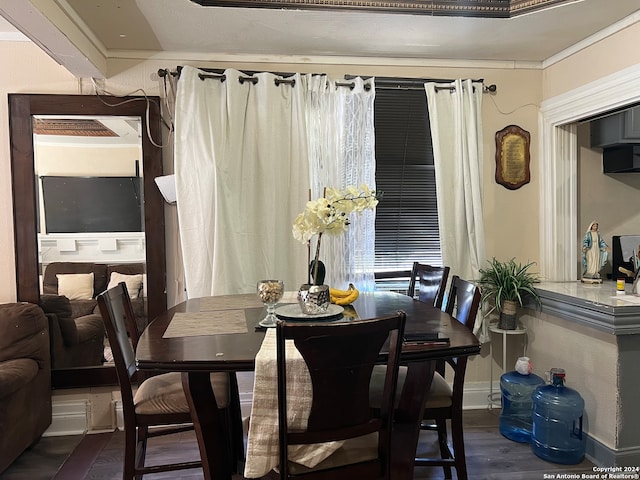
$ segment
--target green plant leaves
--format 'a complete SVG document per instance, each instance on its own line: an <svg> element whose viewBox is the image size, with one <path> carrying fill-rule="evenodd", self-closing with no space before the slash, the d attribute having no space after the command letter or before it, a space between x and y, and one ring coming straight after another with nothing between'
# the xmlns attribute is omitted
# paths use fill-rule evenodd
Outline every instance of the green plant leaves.
<svg viewBox="0 0 640 480"><path fill-rule="evenodd" d="M497 311L502 311L503 302L507 300L514 301L522 308L523 302L527 297L533 298L539 306L540 300L533 284L540 282L537 275L528 271L536 262L532 262L525 264L517 263L514 258L504 262L498 261L495 257L490 261L488 261L488 266L479 270L480 275L480 279L478 283L482 291L482 300L483 304L493 302Z"/></svg>

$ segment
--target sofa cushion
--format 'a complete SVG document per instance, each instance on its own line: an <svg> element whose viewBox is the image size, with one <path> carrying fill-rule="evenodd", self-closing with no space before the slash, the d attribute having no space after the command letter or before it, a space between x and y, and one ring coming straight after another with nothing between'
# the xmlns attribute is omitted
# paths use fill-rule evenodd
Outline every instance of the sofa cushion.
<svg viewBox="0 0 640 480"><path fill-rule="evenodd" d="M113 288L119 284L119 283L124 282L126 286L130 299L137 299L140 295L142 287L143 281L143 274L138 274L128 275L113 271L110 275L110 280L107 289Z"/></svg>
<svg viewBox="0 0 640 480"><path fill-rule="evenodd" d="M96 338L103 338L104 327L104 323L101 315L97 314L91 314L76 319L75 321L78 333L78 339L80 343Z"/></svg>
<svg viewBox="0 0 640 480"><path fill-rule="evenodd" d="M58 284L58 294L65 296L70 300L89 300L93 298L94 294L93 290L94 280L94 275L92 272L87 274L57 274Z"/></svg>
<svg viewBox="0 0 640 480"><path fill-rule="evenodd" d="M71 317L75 319L83 316L88 315L95 313L100 313L97 304L97 300L93 299L91 300L74 300L71 304L72 313Z"/></svg>
<svg viewBox="0 0 640 480"><path fill-rule="evenodd" d="M35 360L27 358L18 358L20 359L9 360L4 362L0 362L0 399L10 395L24 387L35 378L39 370L38 364Z"/></svg>
<svg viewBox="0 0 640 480"><path fill-rule="evenodd" d="M43 293L48 294L58 294L58 285L57 274L63 274L94 273L94 283L93 292L94 296L104 291L106 288L108 280L107 271L107 265L88 262L52 262L46 266L43 276Z"/></svg>
<svg viewBox="0 0 640 480"><path fill-rule="evenodd" d="M42 295L40 298L40 304L45 313L55 315L64 343L69 346L74 345L78 343L78 334L75 321L73 320L71 303L66 296L58 295ZM50 334L54 335L51 331Z"/></svg>
<svg viewBox="0 0 640 480"><path fill-rule="evenodd" d="M0 362L6 361L18 358L31 358L38 362L39 368L46 368L50 363L48 325L48 321L42 309L34 304L24 302L20 303L0 304L0 358Z"/></svg>
<svg viewBox="0 0 640 480"><path fill-rule="evenodd" d="M145 273L145 265L141 263L133 263L129 264L113 264L107 265L107 273L110 277L111 272L117 272L121 274L130 275L137 274L141 274Z"/></svg>

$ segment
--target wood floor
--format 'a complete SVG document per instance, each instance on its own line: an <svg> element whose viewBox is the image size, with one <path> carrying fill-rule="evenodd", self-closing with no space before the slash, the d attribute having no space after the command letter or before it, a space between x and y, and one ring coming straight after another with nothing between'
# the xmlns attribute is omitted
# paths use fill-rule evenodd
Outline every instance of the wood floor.
<svg viewBox="0 0 640 480"><path fill-rule="evenodd" d="M80 437L45 437L21 456L10 468L0 475L0 480L83 480L118 480L122 478L123 432L89 435L84 439ZM544 474L573 473L592 473L592 463L586 460L577 465L566 466L549 463L538 458L531 451L529 445L516 443L504 438L498 431L498 421L499 409L465 411L465 440L469 480L543 480ZM149 461L160 458L164 461L172 458L184 460L199 458L193 433L185 433L171 439L153 439L148 454ZM203 478L199 469L144 476L145 480L164 479L196 480ZM444 478L442 468L416 467L413 480L438 480ZM437 446L433 432L423 432L418 453L437 452ZM244 480L239 475L233 480ZM76 454L70 455L76 449Z"/></svg>

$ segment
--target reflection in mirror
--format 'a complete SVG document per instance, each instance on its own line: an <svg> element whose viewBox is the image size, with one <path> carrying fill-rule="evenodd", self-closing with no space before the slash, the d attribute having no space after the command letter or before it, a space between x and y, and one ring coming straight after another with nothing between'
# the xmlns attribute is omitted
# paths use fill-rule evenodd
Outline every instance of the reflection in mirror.
<svg viewBox="0 0 640 480"><path fill-rule="evenodd" d="M105 335L95 296L118 281L127 281L140 329L146 325L145 261L141 126L141 118L121 116L73 116L35 115L33 119L34 145L34 164L38 205L38 250L41 269L41 303L49 315L50 325L52 369L93 366L112 363L112 356Z"/></svg>
<svg viewBox="0 0 640 480"><path fill-rule="evenodd" d="M58 368L52 371L52 384L56 388L116 384L115 368L105 363L104 332L101 317L96 313L94 295L108 287L110 281L126 281L134 301L140 305L139 328L166 310L165 247L163 201L153 179L163 174L160 141L160 113L158 97L122 97L118 98L72 95L9 94L9 109L15 241L17 299L42 305L64 319L50 324L53 353L55 334L68 333L83 323L63 346L78 345L81 339L92 339L89 343L52 361ZM85 132L87 128L94 131L89 137ZM96 143L94 138L98 131L101 136ZM67 135L52 135L64 130Z"/></svg>

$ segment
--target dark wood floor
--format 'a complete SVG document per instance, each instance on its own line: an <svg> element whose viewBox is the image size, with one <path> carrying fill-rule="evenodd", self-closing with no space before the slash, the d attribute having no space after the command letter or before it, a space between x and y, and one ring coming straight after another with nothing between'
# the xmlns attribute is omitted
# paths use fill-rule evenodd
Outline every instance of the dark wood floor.
<svg viewBox="0 0 640 480"><path fill-rule="evenodd" d="M26 452L6 471L0 475L1 480L42 480L55 478L55 480L118 480L122 478L123 432L109 434L88 435L84 441L79 437L52 437L44 438ZM538 458L531 451L529 445L516 443L504 438L498 431L498 421L499 409L465 411L465 440L469 480L542 480L545 473L592 473L592 463L585 459L581 464L568 466L549 463ZM198 450L192 433L185 433L171 439L154 439L150 446L148 456L149 462L159 457L165 462L169 457L184 460L198 458ZM169 479L194 480L203 478L200 470L193 470L144 476L145 480ZM415 471L414 480L438 480L444 478L441 468L417 467ZM423 432L419 448L419 453L437 452L437 445L431 432ZM69 456L74 449L80 453ZM238 476L235 480L243 480Z"/></svg>

